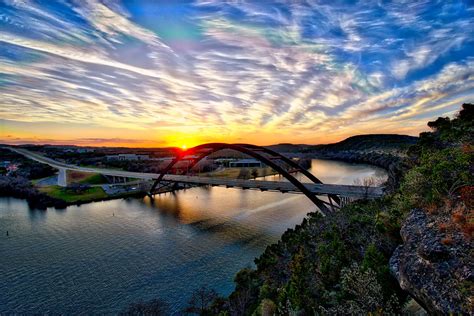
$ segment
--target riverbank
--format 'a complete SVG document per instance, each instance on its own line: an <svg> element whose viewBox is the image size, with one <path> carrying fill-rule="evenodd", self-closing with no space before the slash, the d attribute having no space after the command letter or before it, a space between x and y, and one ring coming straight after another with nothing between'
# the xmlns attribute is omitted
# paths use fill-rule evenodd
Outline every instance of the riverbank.
<svg viewBox="0 0 474 316"><path fill-rule="evenodd" d="M84 189L79 192L75 192L71 189L61 187L54 185L56 186L51 186L40 188L39 191L52 197L56 199L61 200L67 203L67 205L80 205L88 203L133 197L140 198L144 197L146 194L145 192L129 191L117 193L109 195L103 190L101 186L94 186L88 187Z"/></svg>
<svg viewBox="0 0 474 316"><path fill-rule="evenodd" d="M20 177L12 177L0 176L0 197L13 197L26 200L31 209L45 209L49 207L53 207L59 209L63 209L71 205L80 205L94 202L133 197L141 198L147 195L143 192L128 192L112 195L106 195L100 187L93 187L87 188L84 192L80 192L76 194L65 192L66 188L62 188L55 185L38 188L33 185L30 180ZM88 192L92 190L94 192Z"/></svg>
<svg viewBox="0 0 474 316"><path fill-rule="evenodd" d="M22 177L18 177L0 176L0 196L5 197L13 197L26 200L31 209L45 209L48 207L53 207L61 209L67 207L68 203L62 200L51 197L46 194L42 193L36 188L35 188L27 178Z"/></svg>

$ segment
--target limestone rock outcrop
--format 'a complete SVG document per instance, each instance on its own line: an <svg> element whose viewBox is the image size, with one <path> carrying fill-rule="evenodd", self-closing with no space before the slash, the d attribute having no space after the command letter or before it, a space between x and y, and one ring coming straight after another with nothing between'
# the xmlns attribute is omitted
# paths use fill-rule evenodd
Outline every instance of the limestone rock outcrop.
<svg viewBox="0 0 474 316"><path fill-rule="evenodd" d="M449 313L473 315L474 298L473 287L474 281L473 242L459 231L449 232L449 240L446 233L439 229L440 225L439 217L428 215L424 210L414 209L410 213L403 225L400 233L404 243L396 249L390 260L390 269L399 282L401 288L405 290L431 314L443 315Z"/></svg>

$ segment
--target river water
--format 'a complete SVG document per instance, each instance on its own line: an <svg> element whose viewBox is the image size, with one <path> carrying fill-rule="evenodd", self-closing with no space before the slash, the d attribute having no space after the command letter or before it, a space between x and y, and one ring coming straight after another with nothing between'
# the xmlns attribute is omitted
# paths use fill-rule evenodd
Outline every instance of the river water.
<svg viewBox="0 0 474 316"><path fill-rule="evenodd" d="M252 267L254 258L260 255L267 245L277 241L285 230L300 223L307 213L315 211L315 206L304 195L221 188L209 188L194 188L149 199L122 199L72 206L63 210L49 209L45 211L29 209L26 201L10 198L0 198L0 314L8 312L25 313L117 313L133 302L160 298L168 302L172 311L177 313L185 306L193 291L203 285L208 285L224 296L233 290L233 278L236 272L245 267ZM354 180L372 176L385 176L385 171L372 166L314 159L310 170L325 183L353 184Z"/></svg>

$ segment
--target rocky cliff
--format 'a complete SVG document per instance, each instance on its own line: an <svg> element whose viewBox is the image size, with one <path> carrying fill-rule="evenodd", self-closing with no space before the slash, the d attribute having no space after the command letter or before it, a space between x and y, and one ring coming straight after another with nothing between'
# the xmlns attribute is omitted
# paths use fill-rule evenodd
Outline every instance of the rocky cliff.
<svg viewBox="0 0 474 316"><path fill-rule="evenodd" d="M474 278L473 243L462 231L463 214L458 212L458 225L452 222L447 214L429 214L421 209L414 209L409 214L402 227L400 232L403 242L396 250L390 260L390 269L398 281L402 289L408 292L431 314L443 315L449 313L472 314L474 309L473 290ZM452 227L448 226L451 221Z"/></svg>

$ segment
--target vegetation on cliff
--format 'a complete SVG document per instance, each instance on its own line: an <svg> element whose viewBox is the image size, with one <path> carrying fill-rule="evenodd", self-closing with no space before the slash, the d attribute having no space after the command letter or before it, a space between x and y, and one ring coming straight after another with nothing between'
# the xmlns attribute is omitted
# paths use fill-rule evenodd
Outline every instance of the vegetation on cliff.
<svg viewBox="0 0 474 316"><path fill-rule="evenodd" d="M472 215L473 189L472 183L473 163L473 120L474 105L465 103L455 119L441 118L428 124L434 130L429 133L422 133L417 144L410 148L404 164L404 176L397 190L381 199L372 201L359 201L346 206L339 212L327 217L313 213L294 229L289 229L277 244L269 246L261 256L255 260L256 269L243 269L235 277L236 289L226 300L217 300L221 314L248 315L297 314L301 315L355 313L391 314L401 312L408 294L400 289L399 284L390 271L389 260L397 246L403 242L400 236L400 228L411 210L421 209L437 226L445 222L437 222L438 215L444 221L452 218L452 222L438 228L456 236L456 240L437 240L453 248L455 242L468 247L464 249L458 247L449 255L460 257L455 251L465 252L472 248L473 219ZM456 282L451 282L454 293L452 302L461 302L458 310L452 310L451 305L428 306L431 302L405 287L417 300L429 310L440 313L469 311L472 292L472 275L465 274ZM432 284L434 289L445 281L452 281L454 271L440 275L438 284ZM431 275L418 274L421 282L428 281ZM471 263L464 263L460 267L472 267ZM214 306L209 308L209 313L216 310ZM421 288L427 284L414 284ZM461 230L461 235L453 233Z"/></svg>
<svg viewBox="0 0 474 316"><path fill-rule="evenodd" d="M390 267L403 289L407 291L414 297L432 314L445 314L449 313L468 314L474 310L474 263L473 259L474 247L472 239L474 230L474 193L473 178L474 104L465 104L455 119L441 118L427 124L434 131L420 134L420 142L409 151L413 166L407 173L401 186L401 194L396 197L397 205L404 215L409 210L408 215L402 226L401 233L403 244L399 246L390 261Z"/></svg>
<svg viewBox="0 0 474 316"><path fill-rule="evenodd" d="M298 226L285 232L279 242L268 247L262 255L255 260L257 268L240 270L235 279L236 288L223 306L223 312L233 315L258 315L298 313L304 315L323 313L333 314L341 312L352 313L370 312L379 313L390 313L399 312L406 295L400 290L396 281L390 274L388 263L390 256L400 241L398 235L385 225L382 211L385 207L385 199L376 201L361 201L348 206L328 217L323 217L318 213L312 213Z"/></svg>

